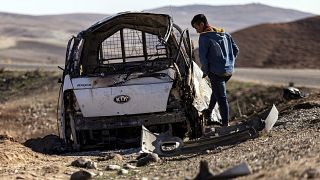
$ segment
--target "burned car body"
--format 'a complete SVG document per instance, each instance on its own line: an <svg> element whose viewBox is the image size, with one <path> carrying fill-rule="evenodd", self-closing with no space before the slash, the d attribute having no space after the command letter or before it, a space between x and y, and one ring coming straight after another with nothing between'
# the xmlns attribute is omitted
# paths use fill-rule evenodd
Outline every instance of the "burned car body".
<svg viewBox="0 0 320 180"><path fill-rule="evenodd" d="M175 136L195 138L201 136L203 121L201 113L208 105L211 93L211 89L207 80L202 78L202 72L194 61L193 47L187 30L182 31L180 27L174 24L170 16L163 14L139 13L121 13L98 22L86 30L69 40L66 55L66 59L59 99L58 122L60 137L67 143L77 149L94 146L105 146L113 148L121 146L130 146L134 144L139 144L141 133L141 125L145 126L154 133L169 132ZM212 119L219 120L220 116L216 108L212 115Z"/></svg>

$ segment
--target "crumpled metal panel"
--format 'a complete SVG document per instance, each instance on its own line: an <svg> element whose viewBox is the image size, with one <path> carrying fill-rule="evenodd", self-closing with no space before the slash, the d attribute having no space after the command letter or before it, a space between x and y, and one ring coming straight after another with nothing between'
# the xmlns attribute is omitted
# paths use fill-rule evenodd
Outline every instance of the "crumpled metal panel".
<svg viewBox="0 0 320 180"><path fill-rule="evenodd" d="M155 142L157 138L158 137L151 132L144 126L142 126L141 139L141 147L143 152L150 153L154 152L156 149L156 148L154 144L155 143L149 143L151 142Z"/></svg>
<svg viewBox="0 0 320 180"><path fill-rule="evenodd" d="M241 130L234 132L227 130L225 130L230 132L220 136L204 137L196 140L183 142L180 138L163 134L158 135L154 134L146 129L142 127L142 141L141 139L142 144L141 146L142 152L151 153L155 153L161 156L177 156L177 155L193 153L204 151L204 150L216 148L218 146L230 145L244 141L250 139L257 137L258 133L253 127L241 127L240 126ZM224 128L229 128L227 127L221 127Z"/></svg>
<svg viewBox="0 0 320 180"><path fill-rule="evenodd" d="M201 111L207 108L209 104L212 91L209 85L209 82L204 78L202 78L203 74L202 70L201 70L195 62L193 62L193 71L192 82L194 85L195 94L194 98L193 105L198 111Z"/></svg>
<svg viewBox="0 0 320 180"><path fill-rule="evenodd" d="M202 78L203 74L202 70L201 70L197 64L193 61L193 67L192 82L194 85L195 94L194 98L193 105L197 110L201 112L203 110L207 108L209 104L212 91L211 87L209 86L209 82L204 78ZM220 121L221 117L220 112L219 114L218 104L216 104L211 117L213 121Z"/></svg>
<svg viewBox="0 0 320 180"><path fill-rule="evenodd" d="M278 111L274 104L273 105L265 121L265 128L267 132L271 132L270 131L276 122L277 121L279 112Z"/></svg>
<svg viewBox="0 0 320 180"><path fill-rule="evenodd" d="M165 133L158 135L151 132L144 126L142 126L141 143L141 148L142 152L149 153L155 153L159 155L160 156L165 156L169 154L176 154L181 152L179 152L183 146L184 145L182 140L181 139L177 137L171 136ZM170 149L165 149L162 147L167 147L162 145L164 145L165 144L172 144L172 148Z"/></svg>
<svg viewBox="0 0 320 180"><path fill-rule="evenodd" d="M219 146L229 145L241 142L246 140L255 138L259 135L258 131L265 129L269 132L277 120L278 118L278 111L274 105L265 120L261 119L252 119L256 122L243 122L243 123L227 127L220 127L217 129L213 128L212 131L207 133L207 136L204 136L199 139L193 141L189 141L183 142L180 138L171 136L164 134L159 134L161 135L154 134L144 127L142 127L141 143L141 148L143 152L150 153L155 153L161 156L174 156L182 154L193 153L209 149L215 148ZM163 149L169 147L169 150Z"/></svg>

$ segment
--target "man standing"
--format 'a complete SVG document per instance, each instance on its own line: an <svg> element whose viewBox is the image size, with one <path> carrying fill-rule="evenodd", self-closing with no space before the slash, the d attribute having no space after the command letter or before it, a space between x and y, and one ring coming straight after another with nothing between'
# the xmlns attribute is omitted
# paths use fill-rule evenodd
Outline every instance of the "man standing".
<svg viewBox="0 0 320 180"><path fill-rule="evenodd" d="M234 70L234 63L239 51L239 49L233 40L230 34L226 33L223 29L216 28L209 25L205 15L199 14L192 19L191 24L193 28L195 28L198 33L200 33L199 42L199 55L201 64L201 68L203 72L203 79L207 76L209 77L212 89L212 93L210 101L208 108L203 111L204 115L207 119L210 119L213 110L217 101L222 119L222 126L229 126L229 107L227 99L226 88L226 83L231 77Z"/></svg>

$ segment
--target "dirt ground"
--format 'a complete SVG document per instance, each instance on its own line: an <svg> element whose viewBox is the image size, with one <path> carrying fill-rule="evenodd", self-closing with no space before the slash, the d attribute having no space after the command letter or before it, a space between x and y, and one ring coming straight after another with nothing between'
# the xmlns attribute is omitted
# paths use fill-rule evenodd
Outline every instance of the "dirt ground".
<svg viewBox="0 0 320 180"><path fill-rule="evenodd" d="M229 100L232 107L233 123L256 114L275 103L280 113L278 121L270 134L260 133L259 137L236 145L222 147L193 154L162 158L158 161L145 166L129 169L128 174L121 175L116 171L105 170L108 165L117 165L122 166L127 163L135 165L135 160L139 153L139 149L115 150L111 151L101 150L81 152L73 152L51 155L42 153L53 144L57 133L55 113L59 86L56 82L59 76L55 74L34 72L28 74L21 72L8 73L0 72L0 82L10 80L21 84L16 86L9 85L5 88L1 83L0 114L0 179L69 179L72 174L82 168L71 166L71 162L81 157L89 158L97 164L97 169L86 169L95 174L94 179L187 179L195 177L198 172L200 160L208 161L211 172L217 173L245 161L251 168L252 174L238 179L304 179L311 178L320 179L320 117L320 95L319 90L300 88L308 94L306 98L287 101L281 98L281 87L268 87L255 84L245 84L233 82L229 83ZM120 153L120 158L107 158L110 153ZM22 75L27 76L22 80L18 81ZM10 93L19 91L21 93Z"/></svg>

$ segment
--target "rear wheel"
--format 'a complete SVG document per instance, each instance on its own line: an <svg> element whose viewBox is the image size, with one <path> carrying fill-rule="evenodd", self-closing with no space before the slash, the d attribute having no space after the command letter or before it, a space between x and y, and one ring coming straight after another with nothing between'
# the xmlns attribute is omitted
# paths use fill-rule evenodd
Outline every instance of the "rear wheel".
<svg viewBox="0 0 320 180"><path fill-rule="evenodd" d="M77 132L74 125L74 120L71 115L67 113L66 115L70 115L68 116L72 118L70 118L66 119L65 128L65 141L67 145L71 147L75 150L80 150L80 145L78 141L78 137Z"/></svg>
<svg viewBox="0 0 320 180"><path fill-rule="evenodd" d="M72 149L79 150L80 148L80 144L79 144L77 132L75 128L74 119L74 115L75 111L73 106L74 98L73 93L72 91L68 91L64 93L64 96L63 101L64 101L63 105L61 109L64 113L64 138L65 142L68 146L74 148Z"/></svg>

